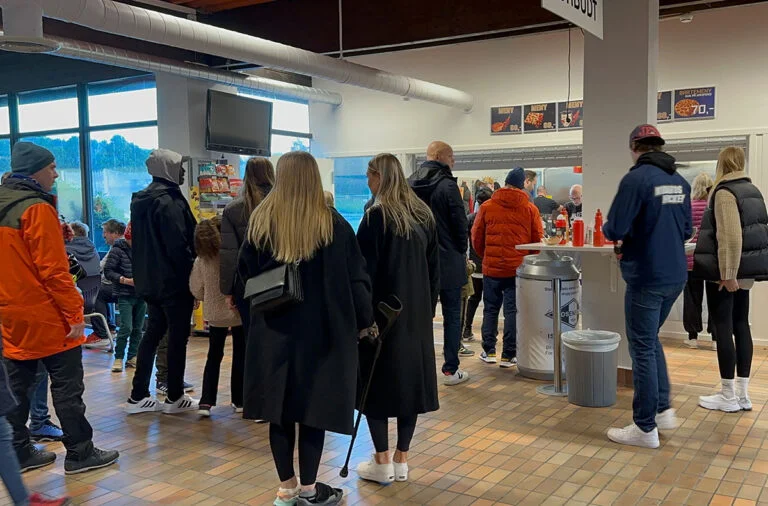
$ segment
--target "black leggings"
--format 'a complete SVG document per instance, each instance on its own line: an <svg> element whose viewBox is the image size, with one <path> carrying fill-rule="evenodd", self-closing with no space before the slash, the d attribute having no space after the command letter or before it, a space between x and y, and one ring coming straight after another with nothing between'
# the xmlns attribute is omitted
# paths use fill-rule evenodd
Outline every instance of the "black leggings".
<svg viewBox="0 0 768 506"><path fill-rule="evenodd" d="M472 281L474 293L473 295L469 297L465 313L463 316L463 323L462 327L464 336L468 336L472 334L472 327L474 318L479 305L482 300L483 290L483 278L471 277Z"/></svg>
<svg viewBox="0 0 768 506"><path fill-rule="evenodd" d="M217 401L217 396L221 364L224 354L225 343L229 328L209 326L209 348L204 370L202 394L199 404L215 406ZM230 384L232 404L238 407L243 407L243 392L245 353L244 328L240 326L232 327L233 349Z"/></svg>
<svg viewBox="0 0 768 506"><path fill-rule="evenodd" d="M734 379L734 369L739 374L737 376L746 378L750 376L753 351L752 337L749 325L749 290L740 290L733 292L729 292L723 289L713 293L710 309L711 319L717 343L717 352L721 378L726 379Z"/></svg>
<svg viewBox="0 0 768 506"><path fill-rule="evenodd" d="M306 486L313 485L316 481L319 466L323 450L325 431L299 424L299 461L301 485ZM272 423L270 427L270 445L280 481L283 482L296 476L293 465L296 437L296 424L279 425Z"/></svg>
<svg viewBox="0 0 768 506"><path fill-rule="evenodd" d="M402 452L408 452L409 448L416 426L418 414L413 416L397 417L397 429L398 433L397 444L397 449ZM389 447L388 438L388 419L375 419L367 417L369 427L376 452L380 453L388 451Z"/></svg>

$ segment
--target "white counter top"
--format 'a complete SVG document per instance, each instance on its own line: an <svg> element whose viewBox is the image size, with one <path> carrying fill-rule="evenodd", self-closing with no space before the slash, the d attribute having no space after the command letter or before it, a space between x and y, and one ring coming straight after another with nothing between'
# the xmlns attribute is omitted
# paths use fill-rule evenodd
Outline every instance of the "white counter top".
<svg viewBox="0 0 768 506"><path fill-rule="evenodd" d="M598 247L586 244L582 247L576 247L569 243L562 245L558 244L552 245L548 245L544 243L530 243L516 246L516 249L521 250L552 251L560 251L574 253L582 252L589 253L599 253L604 255L613 254L613 244L607 245L602 247ZM686 243L685 248L686 254L692 254L696 247L695 243Z"/></svg>

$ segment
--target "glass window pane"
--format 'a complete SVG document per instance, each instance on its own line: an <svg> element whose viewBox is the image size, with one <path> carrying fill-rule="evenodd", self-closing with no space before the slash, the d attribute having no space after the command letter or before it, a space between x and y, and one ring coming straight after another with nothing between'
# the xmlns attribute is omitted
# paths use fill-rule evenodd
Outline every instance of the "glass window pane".
<svg viewBox="0 0 768 506"><path fill-rule="evenodd" d="M6 96L0 96L0 135L6 135L10 133L9 111L8 108L8 100Z"/></svg>
<svg viewBox="0 0 768 506"><path fill-rule="evenodd" d="M157 120L156 87L153 79L142 78L88 85L88 96L89 124L93 126Z"/></svg>
<svg viewBox="0 0 768 506"><path fill-rule="evenodd" d="M90 146L93 188L93 240L100 252L109 250L102 236L101 225L111 217L127 223L130 219L130 205L132 194L142 189L151 182L145 163L152 149L158 146L158 127L139 128L92 132Z"/></svg>
<svg viewBox="0 0 768 506"><path fill-rule="evenodd" d="M69 128L76 128L79 124L76 87L68 87L23 93L19 94L19 126L20 132L37 132L51 130L57 130Z"/></svg>
<svg viewBox="0 0 768 506"><path fill-rule="evenodd" d="M310 139L306 138L282 136L280 135L271 135L271 152L272 156L278 156L291 151L303 151L310 152Z"/></svg>
<svg viewBox="0 0 768 506"><path fill-rule="evenodd" d="M257 98L261 100L272 102L273 106L272 129L277 130L282 130L301 133L309 133L309 105L305 103L282 100L263 96L247 91L241 91L240 94Z"/></svg>
<svg viewBox="0 0 768 506"><path fill-rule="evenodd" d="M10 139L0 139L0 174L4 174L11 171L10 162Z"/></svg>
<svg viewBox="0 0 768 506"><path fill-rule="evenodd" d="M366 171L370 157L351 157L334 159L334 182L335 204L337 210L356 230L360 223L364 214L364 207L371 196L367 183Z"/></svg>
<svg viewBox="0 0 768 506"><path fill-rule="evenodd" d="M63 134L58 135L23 138L19 140L31 142L46 148L52 152L55 157L56 169L59 175L53 192L58 198L58 213L65 217L67 221L83 220L82 175L80 162L79 135L75 134Z"/></svg>

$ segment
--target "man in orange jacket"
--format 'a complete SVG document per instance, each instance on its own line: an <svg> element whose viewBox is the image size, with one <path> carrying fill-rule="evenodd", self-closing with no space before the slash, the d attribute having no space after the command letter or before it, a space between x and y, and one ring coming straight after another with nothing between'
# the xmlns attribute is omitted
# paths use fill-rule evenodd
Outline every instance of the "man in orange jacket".
<svg viewBox="0 0 768 506"><path fill-rule="evenodd" d="M517 251L516 245L541 242L543 229L539 211L530 200L528 192L524 190L526 175L522 168L515 168L508 173L504 187L496 191L491 198L480 207L472 229L472 244L478 255L483 258L483 293L484 307L482 327L483 352L478 357L486 363L497 363L496 350L499 312L503 304L504 318L503 348L500 367L511 368L517 363L516 356L516 271L529 251Z"/></svg>
<svg viewBox="0 0 768 506"><path fill-rule="evenodd" d="M3 353L8 370L11 389L19 405L6 416L13 429L13 443L23 472L51 464L56 460L56 453L37 450L32 444L26 424L30 407L28 395L30 387L34 384L40 360L49 372L54 405L64 433L63 441L66 448L65 473L70 474L83 472L112 464L118 457L118 451L102 451L92 445L92 429L85 417L84 390L81 345L84 341L83 300L75 287L69 268L54 197L50 193L58 176L53 154L46 149L28 142L17 142L13 147L11 159L12 174L0 188L0 280L0 317L2 321Z"/></svg>

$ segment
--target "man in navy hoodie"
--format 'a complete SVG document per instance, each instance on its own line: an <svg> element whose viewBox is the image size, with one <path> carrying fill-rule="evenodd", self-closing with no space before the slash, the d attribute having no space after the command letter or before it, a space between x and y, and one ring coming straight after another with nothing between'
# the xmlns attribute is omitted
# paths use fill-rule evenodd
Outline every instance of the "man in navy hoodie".
<svg viewBox="0 0 768 506"><path fill-rule="evenodd" d="M608 438L617 443L652 448L659 447L658 430L674 430L678 425L675 413L670 404L670 385L663 348L658 336L658 332L684 287L687 275L685 242L692 234L690 186L682 176L676 172L675 159L661 150L665 142L656 128L651 125L640 125L630 134L630 150L635 164L621 181L603 229L606 238L616 242L616 251L620 259L622 274L627 286L625 300L626 333L633 365L633 381L634 385L633 416L634 423L624 428L613 428L608 431Z"/></svg>

